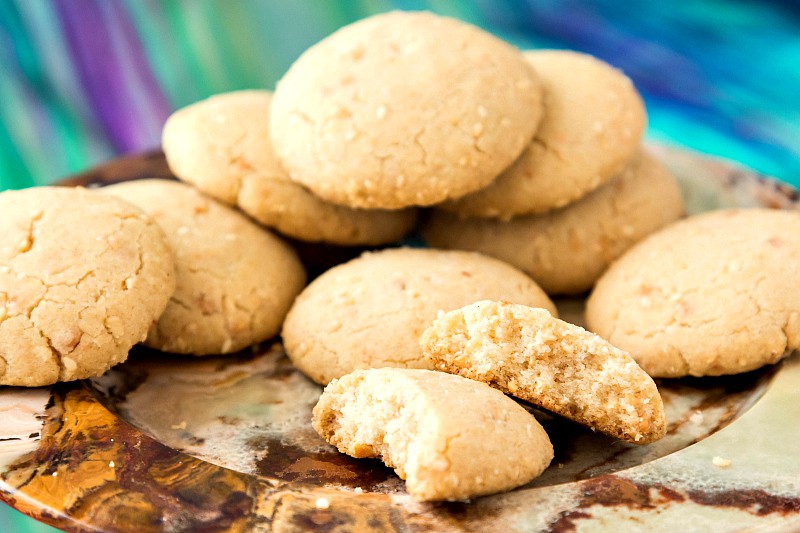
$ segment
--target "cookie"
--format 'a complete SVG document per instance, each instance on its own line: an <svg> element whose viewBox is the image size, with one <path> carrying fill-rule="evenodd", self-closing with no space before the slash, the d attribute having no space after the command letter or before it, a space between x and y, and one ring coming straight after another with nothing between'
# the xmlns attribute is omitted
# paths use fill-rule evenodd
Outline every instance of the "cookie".
<svg viewBox="0 0 800 533"><path fill-rule="evenodd" d="M305 285L305 272L295 253L287 244L240 213L207 197L192 187L175 181L161 180L138 180L105 187L102 192L114 195L138 206L151 215L164 231L175 253L177 288L163 314L150 330L144 344L165 352L199 355L231 353L272 337L278 333L283 319L295 297Z"/></svg>
<svg viewBox="0 0 800 533"><path fill-rule="evenodd" d="M137 208L118 199L83 189L43 187L0 193L0 297L0 385L37 386L98 376L114 365L125 360L131 347L144 338L149 327L163 311L175 287L173 257L164 235L156 223Z"/></svg>
<svg viewBox="0 0 800 533"><path fill-rule="evenodd" d="M544 471L553 458L553 448L545 431L532 415L514 401L482 383L443 373L417 369L382 368L356 371L329 383L313 411L313 426L320 435L342 452L357 458L378 457L404 480L408 493L417 501L462 500L476 496L509 490L529 482Z"/></svg>
<svg viewBox="0 0 800 533"><path fill-rule="evenodd" d="M386 367L433 368L420 351L419 336L436 317L439 310L449 311L483 299L503 299L555 311L553 304L533 280L517 269L493 258L471 252L400 248L367 253L356 259L325 272L307 287L296 300L285 321L282 334L287 353L294 365L316 382L323 384L357 369Z"/></svg>
<svg viewBox="0 0 800 533"><path fill-rule="evenodd" d="M563 206L578 199L607 182L624 168L637 152L646 124L646 112L641 98L630 80L621 72L592 56L570 51L534 51L525 53L525 57L535 68L541 80L544 96L544 113L533 140L520 158L489 187L456 201L444 204L443 208L466 216L508 219L513 216L546 212Z"/></svg>
<svg viewBox="0 0 800 533"><path fill-rule="evenodd" d="M393 12L364 19L341 29L304 52L277 84L270 117L273 146L292 178L326 200L351 207L396 209L414 205L425 206L464 195L487 185L519 156L536 131L541 113L541 90L536 74L517 49L475 27L453 19L422 12Z"/></svg>
<svg viewBox="0 0 800 533"><path fill-rule="evenodd" d="M423 351L437 369L486 383L503 391L598 431L629 442L640 444L652 442L665 436L666 428L663 401L652 378L640 368L630 355L582 328L554 318L547 310L502 302L483 301L440 315L420 338Z"/></svg>
<svg viewBox="0 0 800 533"><path fill-rule="evenodd" d="M182 180L191 183L204 192L228 204L237 206L260 223L290 237L311 242L324 242L342 245L376 245L397 241L413 227L416 217L415 210L388 211L352 209L324 202L299 185L292 182L274 155L269 137L269 112L272 96L270 91L248 90L217 95L179 110L170 116L163 129L163 149L172 172Z"/></svg>
<svg viewBox="0 0 800 533"><path fill-rule="evenodd" d="M643 240L613 264L598 282L587 303L586 315L588 328L630 353L650 376L667 377L719 375L745 372L777 361L800 346L800 213L763 209L736 209L711 212L691 217L667 227Z"/></svg>
<svg viewBox="0 0 800 533"><path fill-rule="evenodd" d="M577 294L589 290L611 262L644 237L680 217L683 211L681 193L676 180L655 158L643 152L613 180L575 203L549 213L516 217L507 222L487 219L464 219L435 209L422 230L426 241L436 247L479 251L507 262L526 272L549 294Z"/></svg>

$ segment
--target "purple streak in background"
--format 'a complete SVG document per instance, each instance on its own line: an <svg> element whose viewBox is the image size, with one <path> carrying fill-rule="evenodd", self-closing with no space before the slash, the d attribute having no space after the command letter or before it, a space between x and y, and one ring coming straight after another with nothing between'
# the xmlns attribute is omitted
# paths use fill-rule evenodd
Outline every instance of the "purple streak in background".
<svg viewBox="0 0 800 533"><path fill-rule="evenodd" d="M147 131L153 128L142 128L142 124L155 123L162 124L169 113L169 106L150 69L140 42L125 13L121 12L117 3L106 3L102 0L55 0L56 9L74 62L74 66L90 106L107 137L118 152L130 152L158 144L158 132ZM118 57L110 32L114 25L107 15L110 9L116 12L114 18L122 20L121 27L122 35L133 59L136 74L140 79L142 93L141 97L158 116L159 121L143 115L148 110L136 107L131 91L136 89L128 86L121 57ZM97 61L98 56L103 57L104 61Z"/></svg>
<svg viewBox="0 0 800 533"><path fill-rule="evenodd" d="M114 20L118 23L123 38L132 60L132 67L131 72L137 73L143 94L143 101L147 103L146 109L150 112L150 121L151 135L155 134L155 145L160 145L161 130L164 123L171 113L172 109L152 69L137 32L129 16L124 10L121 3L115 2L110 4L115 12ZM152 139L148 139L147 149L153 147Z"/></svg>

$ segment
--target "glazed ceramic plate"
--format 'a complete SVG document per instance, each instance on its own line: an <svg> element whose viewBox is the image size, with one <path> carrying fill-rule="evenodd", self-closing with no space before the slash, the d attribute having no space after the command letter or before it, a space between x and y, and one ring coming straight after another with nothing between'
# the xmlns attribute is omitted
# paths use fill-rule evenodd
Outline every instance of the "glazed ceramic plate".
<svg viewBox="0 0 800 533"><path fill-rule="evenodd" d="M322 390L292 367L279 344L265 344L234 357L197 359L171 356L136 348L126 363L93 380L38 389L0 388L0 497L15 508L64 529L112 531L242 531L246 530L401 531L458 530L482 531L617 531L673 529L677 531L800 530L800 359L796 354L778 365L737 376L659 381L669 423L668 436L656 443L639 447L601 436L543 412L534 411L552 438L557 455L549 469L532 483L511 492L460 503L417 504L405 492L403 482L378 461L350 459L330 447L310 428L310 412ZM689 213L730 206L761 206L800 210L797 191L725 163L663 146L651 147L680 178ZM93 186L142 177L170 177L161 153L116 160L66 182ZM563 318L581 324L583 301L575 299L558 302Z"/></svg>

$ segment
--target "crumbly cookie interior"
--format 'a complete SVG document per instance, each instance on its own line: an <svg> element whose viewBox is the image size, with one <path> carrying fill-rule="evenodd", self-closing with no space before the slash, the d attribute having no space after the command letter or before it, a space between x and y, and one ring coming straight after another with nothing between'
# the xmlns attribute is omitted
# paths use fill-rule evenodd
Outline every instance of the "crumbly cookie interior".
<svg viewBox="0 0 800 533"><path fill-rule="evenodd" d="M314 425L320 435L342 452L357 458L380 458L387 466L394 468L400 479L407 479L406 466L418 432L418 418L411 408L405 408L406 401L401 396L400 391L387 391L379 397L360 379L355 386L342 388L331 394L325 408L319 410L320 416L314 418Z"/></svg>
<svg viewBox="0 0 800 533"><path fill-rule="evenodd" d="M404 480L409 495L418 501L461 500L511 489L524 484L541 474L553 458L553 448L545 431L532 415L501 392L482 383L445 373L421 369L381 368L355 371L330 382L313 411L313 426L318 433L342 452L357 458L378 457Z"/></svg>
<svg viewBox="0 0 800 533"><path fill-rule="evenodd" d="M438 369L483 381L501 390L615 437L640 444L655 441L665 434L663 403L655 384L627 353L616 348L601 338L577 326L555 319L545 310L505 303L481 302L440 316L422 336L423 349Z"/></svg>

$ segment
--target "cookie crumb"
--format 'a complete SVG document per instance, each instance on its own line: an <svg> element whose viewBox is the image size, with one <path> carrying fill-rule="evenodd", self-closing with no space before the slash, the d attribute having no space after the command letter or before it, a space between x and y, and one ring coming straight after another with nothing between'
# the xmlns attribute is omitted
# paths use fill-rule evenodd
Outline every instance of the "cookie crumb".
<svg viewBox="0 0 800 533"><path fill-rule="evenodd" d="M315 502L315 507L318 509L327 509L330 507L330 503L328 499L324 498L320 497L322 498L317 498Z"/></svg>
<svg viewBox="0 0 800 533"><path fill-rule="evenodd" d="M716 457L713 457L712 462L716 467L721 468L727 468L731 466L732 462L730 459L723 458L718 456L714 456Z"/></svg>
<svg viewBox="0 0 800 533"><path fill-rule="evenodd" d="M233 342L231 338L227 338L223 343L221 349L221 353L228 353L232 350Z"/></svg>
<svg viewBox="0 0 800 533"><path fill-rule="evenodd" d="M178 424L174 425L171 426L171 429L181 430L186 429L187 425L187 422L184 420Z"/></svg>

